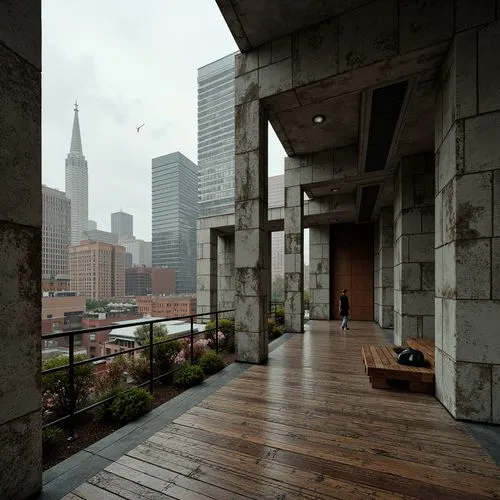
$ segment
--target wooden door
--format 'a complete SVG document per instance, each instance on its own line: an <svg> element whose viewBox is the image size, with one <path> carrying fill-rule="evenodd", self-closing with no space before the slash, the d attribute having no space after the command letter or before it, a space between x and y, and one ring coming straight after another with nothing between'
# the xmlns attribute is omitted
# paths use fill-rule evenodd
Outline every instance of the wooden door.
<svg viewBox="0 0 500 500"><path fill-rule="evenodd" d="M347 289L351 308L350 313L350 320L360 320L373 321L373 288L374 284L373 249L374 244L372 224L338 224L331 226L330 237L331 261L331 292L332 314L334 319L340 319L338 308L338 302L342 289Z"/></svg>

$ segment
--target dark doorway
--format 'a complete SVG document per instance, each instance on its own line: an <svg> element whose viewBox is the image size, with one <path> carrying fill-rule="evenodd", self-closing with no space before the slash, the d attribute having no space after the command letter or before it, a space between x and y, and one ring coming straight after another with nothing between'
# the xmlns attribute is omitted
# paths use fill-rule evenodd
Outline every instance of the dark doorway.
<svg viewBox="0 0 500 500"><path fill-rule="evenodd" d="M330 237L331 261L331 314L333 319L340 319L338 309L338 301L342 289L347 289L351 307L350 316L351 320L373 321L373 294L374 278L373 249L374 245L372 224L337 224L331 226Z"/></svg>

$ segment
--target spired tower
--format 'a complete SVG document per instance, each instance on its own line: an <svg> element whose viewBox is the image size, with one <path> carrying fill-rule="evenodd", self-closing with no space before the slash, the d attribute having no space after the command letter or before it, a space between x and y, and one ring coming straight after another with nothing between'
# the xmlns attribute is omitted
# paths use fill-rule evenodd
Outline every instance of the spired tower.
<svg viewBox="0 0 500 500"><path fill-rule="evenodd" d="M66 196L71 200L71 245L78 245L83 237L83 232L88 229L88 173L87 162L83 154L78 114L79 113L77 101L75 102L73 127L72 132L70 150L65 162L65 182Z"/></svg>

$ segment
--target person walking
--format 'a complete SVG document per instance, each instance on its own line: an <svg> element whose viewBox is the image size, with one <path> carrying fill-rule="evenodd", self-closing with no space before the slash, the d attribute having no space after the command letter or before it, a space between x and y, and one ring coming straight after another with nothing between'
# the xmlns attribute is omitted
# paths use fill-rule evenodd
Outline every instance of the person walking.
<svg viewBox="0 0 500 500"><path fill-rule="evenodd" d="M348 296L346 295L347 291L346 289L343 289L339 301L339 312L342 319L342 325L341 323L342 330L349 330L348 325L348 317L350 308Z"/></svg>

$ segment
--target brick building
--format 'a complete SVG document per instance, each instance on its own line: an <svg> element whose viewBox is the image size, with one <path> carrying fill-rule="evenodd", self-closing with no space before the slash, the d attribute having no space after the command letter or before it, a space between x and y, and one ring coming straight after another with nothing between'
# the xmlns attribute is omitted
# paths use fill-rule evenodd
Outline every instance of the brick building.
<svg viewBox="0 0 500 500"><path fill-rule="evenodd" d="M196 314L196 295L181 295L179 296L144 296L136 298L139 313L150 316L167 317L171 317L186 316Z"/></svg>

